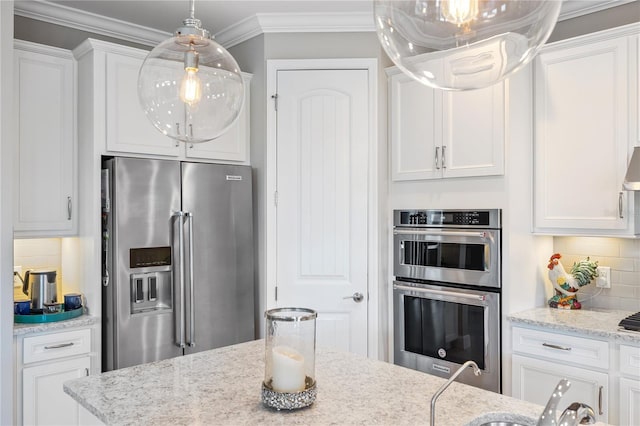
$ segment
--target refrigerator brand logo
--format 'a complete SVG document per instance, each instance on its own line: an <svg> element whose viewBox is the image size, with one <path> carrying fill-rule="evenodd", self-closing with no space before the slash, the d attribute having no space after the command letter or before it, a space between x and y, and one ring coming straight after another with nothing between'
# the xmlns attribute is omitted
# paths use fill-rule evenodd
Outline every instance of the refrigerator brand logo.
<svg viewBox="0 0 640 426"><path fill-rule="evenodd" d="M432 367L434 370L446 373L450 373L450 368L436 364L433 364Z"/></svg>
<svg viewBox="0 0 640 426"><path fill-rule="evenodd" d="M226 180L231 181L242 181L242 176L234 175L226 175Z"/></svg>

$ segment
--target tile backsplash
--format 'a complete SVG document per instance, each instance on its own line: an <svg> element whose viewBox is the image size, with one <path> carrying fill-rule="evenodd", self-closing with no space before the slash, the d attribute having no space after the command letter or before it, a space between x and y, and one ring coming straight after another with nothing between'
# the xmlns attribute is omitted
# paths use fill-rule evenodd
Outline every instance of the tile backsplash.
<svg viewBox="0 0 640 426"><path fill-rule="evenodd" d="M55 270L57 273L56 280L58 285L59 295L63 278L61 268L62 261L61 238L48 238L46 239L18 239L14 240L14 265L22 267L22 277L27 270L39 270L46 269ZM20 287L14 287L14 299L19 298L27 298L22 292ZM20 280L14 277L14 286Z"/></svg>
<svg viewBox="0 0 640 426"><path fill-rule="evenodd" d="M611 288L599 289L593 283L581 288L578 293L578 298L585 308L595 308L618 309L633 311L640 311L640 240L617 238L576 237L553 237L554 252L562 254L561 262L568 272L574 262L588 258L593 261L597 261L599 266L609 266L611 270Z"/></svg>

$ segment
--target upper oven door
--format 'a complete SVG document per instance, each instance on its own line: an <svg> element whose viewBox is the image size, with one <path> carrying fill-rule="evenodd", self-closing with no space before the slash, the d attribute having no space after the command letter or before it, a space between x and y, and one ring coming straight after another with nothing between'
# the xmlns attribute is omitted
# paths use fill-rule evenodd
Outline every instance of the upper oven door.
<svg viewBox="0 0 640 426"><path fill-rule="evenodd" d="M500 288L501 263L500 258L500 230L465 230L434 228L417 228L399 227L394 229L394 276L488 287Z"/></svg>

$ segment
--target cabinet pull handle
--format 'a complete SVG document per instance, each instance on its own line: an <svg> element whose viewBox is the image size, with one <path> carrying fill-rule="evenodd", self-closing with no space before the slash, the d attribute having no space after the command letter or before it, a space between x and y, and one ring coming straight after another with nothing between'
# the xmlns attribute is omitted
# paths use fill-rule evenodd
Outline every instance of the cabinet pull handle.
<svg viewBox="0 0 640 426"><path fill-rule="evenodd" d="M569 351L571 350L571 347L565 347L553 344L543 343L542 344L543 346L551 348L560 350Z"/></svg>
<svg viewBox="0 0 640 426"><path fill-rule="evenodd" d="M623 192L619 192L618 205L619 214L619 218L623 219L624 218L623 213Z"/></svg>
<svg viewBox="0 0 640 426"><path fill-rule="evenodd" d="M75 344L72 342L67 342L69 343L64 343L55 345L47 346L44 347L45 350L53 349L57 349L67 347L73 346Z"/></svg>
<svg viewBox="0 0 640 426"><path fill-rule="evenodd" d="M72 216L72 200L70 196L69 197L68 195L67 200L68 219L69 220L71 220Z"/></svg>
<svg viewBox="0 0 640 426"><path fill-rule="evenodd" d="M445 169L446 169L446 146L442 146L442 162L441 160L442 168Z"/></svg>
<svg viewBox="0 0 640 426"><path fill-rule="evenodd" d="M598 401L599 407L599 415L603 415L603 409L602 405L603 401L603 386L600 386L599 389Z"/></svg>
<svg viewBox="0 0 640 426"><path fill-rule="evenodd" d="M440 147L436 147L435 150L435 167L438 171L440 169L439 162L439 151Z"/></svg>

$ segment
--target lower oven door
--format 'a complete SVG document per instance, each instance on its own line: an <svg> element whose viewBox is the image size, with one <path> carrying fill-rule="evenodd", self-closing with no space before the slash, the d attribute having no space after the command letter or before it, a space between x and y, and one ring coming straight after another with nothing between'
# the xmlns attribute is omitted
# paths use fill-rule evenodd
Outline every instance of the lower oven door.
<svg viewBox="0 0 640 426"><path fill-rule="evenodd" d="M474 376L471 368L460 375L458 381L485 389L500 392L501 373L500 344L500 293L453 288L440 285L431 285L400 281L394 281L394 363L403 366L443 377L448 378L467 360L474 360L483 372L480 376Z"/></svg>

